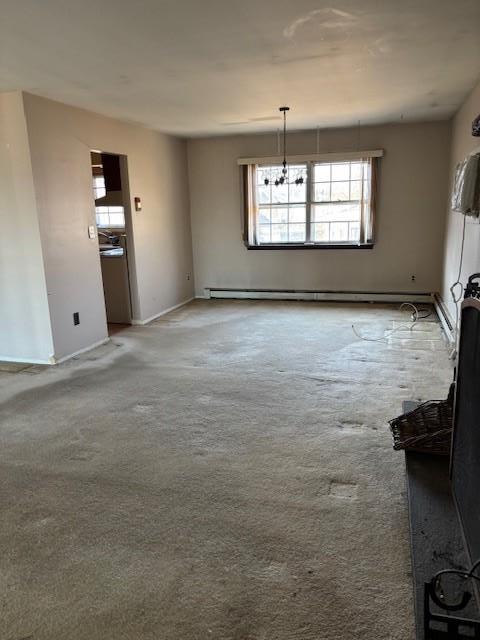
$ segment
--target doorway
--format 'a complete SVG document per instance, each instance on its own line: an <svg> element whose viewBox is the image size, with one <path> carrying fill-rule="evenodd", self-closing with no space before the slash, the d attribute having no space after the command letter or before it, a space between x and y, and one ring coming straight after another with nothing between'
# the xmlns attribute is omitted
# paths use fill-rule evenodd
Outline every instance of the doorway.
<svg viewBox="0 0 480 640"><path fill-rule="evenodd" d="M133 260L132 249L133 245L131 235L132 231L130 201L128 185L128 177L127 158L116 154L94 150L91 154L91 163L97 234L107 321L109 336L117 333L132 324L132 298L130 273Z"/></svg>

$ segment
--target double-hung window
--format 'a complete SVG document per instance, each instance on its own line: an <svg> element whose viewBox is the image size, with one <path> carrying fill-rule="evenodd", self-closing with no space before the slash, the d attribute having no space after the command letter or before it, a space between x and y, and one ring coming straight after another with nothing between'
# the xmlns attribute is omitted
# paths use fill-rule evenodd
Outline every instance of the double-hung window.
<svg viewBox="0 0 480 640"><path fill-rule="evenodd" d="M363 248L373 246L376 174L376 156L339 158L336 154L334 159L315 158L289 163L287 177L283 184L275 184L277 176L281 176L282 165L261 162L244 164L245 212L245 223L244 238L249 248L316 248L326 247Z"/></svg>

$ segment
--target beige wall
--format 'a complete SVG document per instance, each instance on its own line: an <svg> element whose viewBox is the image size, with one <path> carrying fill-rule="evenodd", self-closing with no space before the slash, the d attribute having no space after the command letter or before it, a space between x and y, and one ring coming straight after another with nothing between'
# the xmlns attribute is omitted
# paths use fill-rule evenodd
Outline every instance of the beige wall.
<svg viewBox="0 0 480 640"><path fill-rule="evenodd" d="M376 235L377 243L373 250L347 250L249 251L243 246L240 180L236 160L240 157L276 154L276 138L274 134L211 138L190 140L188 144L191 206L196 295L204 295L204 287L223 287L391 292L395 291L422 292L436 291L440 288L444 214L448 180L449 122L389 125L352 129L330 130L321 132L319 152L332 152L380 148L386 150L380 168ZM316 148L315 132L298 132L289 135L289 149L291 154L315 152Z"/></svg>
<svg viewBox="0 0 480 640"><path fill-rule="evenodd" d="M21 92L0 94L0 326L0 360L10 360L48 363L53 353L53 347L41 244L34 191L30 156L22 97Z"/></svg>
<svg viewBox="0 0 480 640"><path fill-rule="evenodd" d="M471 136L471 127L473 119L480 114L480 82L472 92L454 118L452 126L452 137L450 167L450 190L453 183L453 178L456 164L472 151L480 148L480 138ZM452 212L448 201L445 240L445 252L443 264L443 280L441 293L451 318L455 319L455 305L451 297L449 288L457 279L460 261L463 226L463 217L460 213ZM480 226L478 221L467 218L463 264L460 280L465 284L470 274L480 271ZM461 296L461 292L457 287L456 292Z"/></svg>
<svg viewBox="0 0 480 640"><path fill-rule="evenodd" d="M136 195L142 198L143 210L137 213L132 211L136 272L134 279L134 318L142 322L193 296L193 279L187 280L187 274L193 274L187 172L186 141L25 93L24 100L47 281L55 352L57 358L64 357L106 338L107 332L97 241L88 239L87 226L95 223L90 164L90 149L98 149L127 156L131 199ZM80 312L80 326L74 326L72 313Z"/></svg>
<svg viewBox="0 0 480 640"><path fill-rule="evenodd" d="M9 311L2 318L3 357L12 345L18 359L48 361L50 355L60 359L106 338L106 322L97 241L88 239L87 228L95 222L90 170L90 149L99 149L128 156L130 197L141 196L144 210L132 214L136 270L133 281L135 319L144 321L193 296L192 235L194 252L196 293L203 296L205 287L223 287L357 291L438 291L441 281L443 222L450 169L476 142L468 132L480 98L479 86L455 119L452 161L448 163L450 122L375 126L321 132L319 152L382 148L386 152L381 164L375 249L367 250L248 251L243 245L240 179L237 157L271 155L277 151L275 134L196 139L188 141L188 181L187 176L187 143L179 139L28 94L6 94L0 95L2 148L0 152L2 195L1 211L5 231L0 242L2 306ZM460 220L453 214L448 216L443 291L444 297L458 258ZM478 224L467 233L465 274L479 269ZM289 135L290 153L315 152L316 132L296 132ZM74 327L72 313L80 312L81 325ZM17 342L5 338L10 330L16 332ZM19 243L12 245L13 234ZM192 217L191 235L189 205Z"/></svg>

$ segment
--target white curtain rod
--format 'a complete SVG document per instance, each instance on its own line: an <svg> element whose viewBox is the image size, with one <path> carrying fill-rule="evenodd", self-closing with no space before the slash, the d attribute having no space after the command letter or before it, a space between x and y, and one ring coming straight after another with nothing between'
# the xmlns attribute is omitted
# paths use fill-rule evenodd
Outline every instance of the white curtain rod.
<svg viewBox="0 0 480 640"><path fill-rule="evenodd" d="M288 155L287 160L290 162L323 161L350 160L377 157L382 157L384 154L384 150L378 149L376 150L352 151L341 153L328 153L320 154L316 153L312 154ZM275 155L277 156L258 157L240 158L236 161L238 165L265 164L274 163L281 163L282 159L282 155Z"/></svg>

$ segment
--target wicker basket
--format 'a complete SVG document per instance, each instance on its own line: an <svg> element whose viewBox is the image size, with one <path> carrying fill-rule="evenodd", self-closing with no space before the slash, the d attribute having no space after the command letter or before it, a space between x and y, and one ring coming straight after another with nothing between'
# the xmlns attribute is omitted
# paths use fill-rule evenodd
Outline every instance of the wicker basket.
<svg viewBox="0 0 480 640"><path fill-rule="evenodd" d="M443 455L450 455L453 415L453 384L448 399L440 401L427 401L413 410L394 419L389 422L394 441L393 448L397 450L408 450Z"/></svg>

